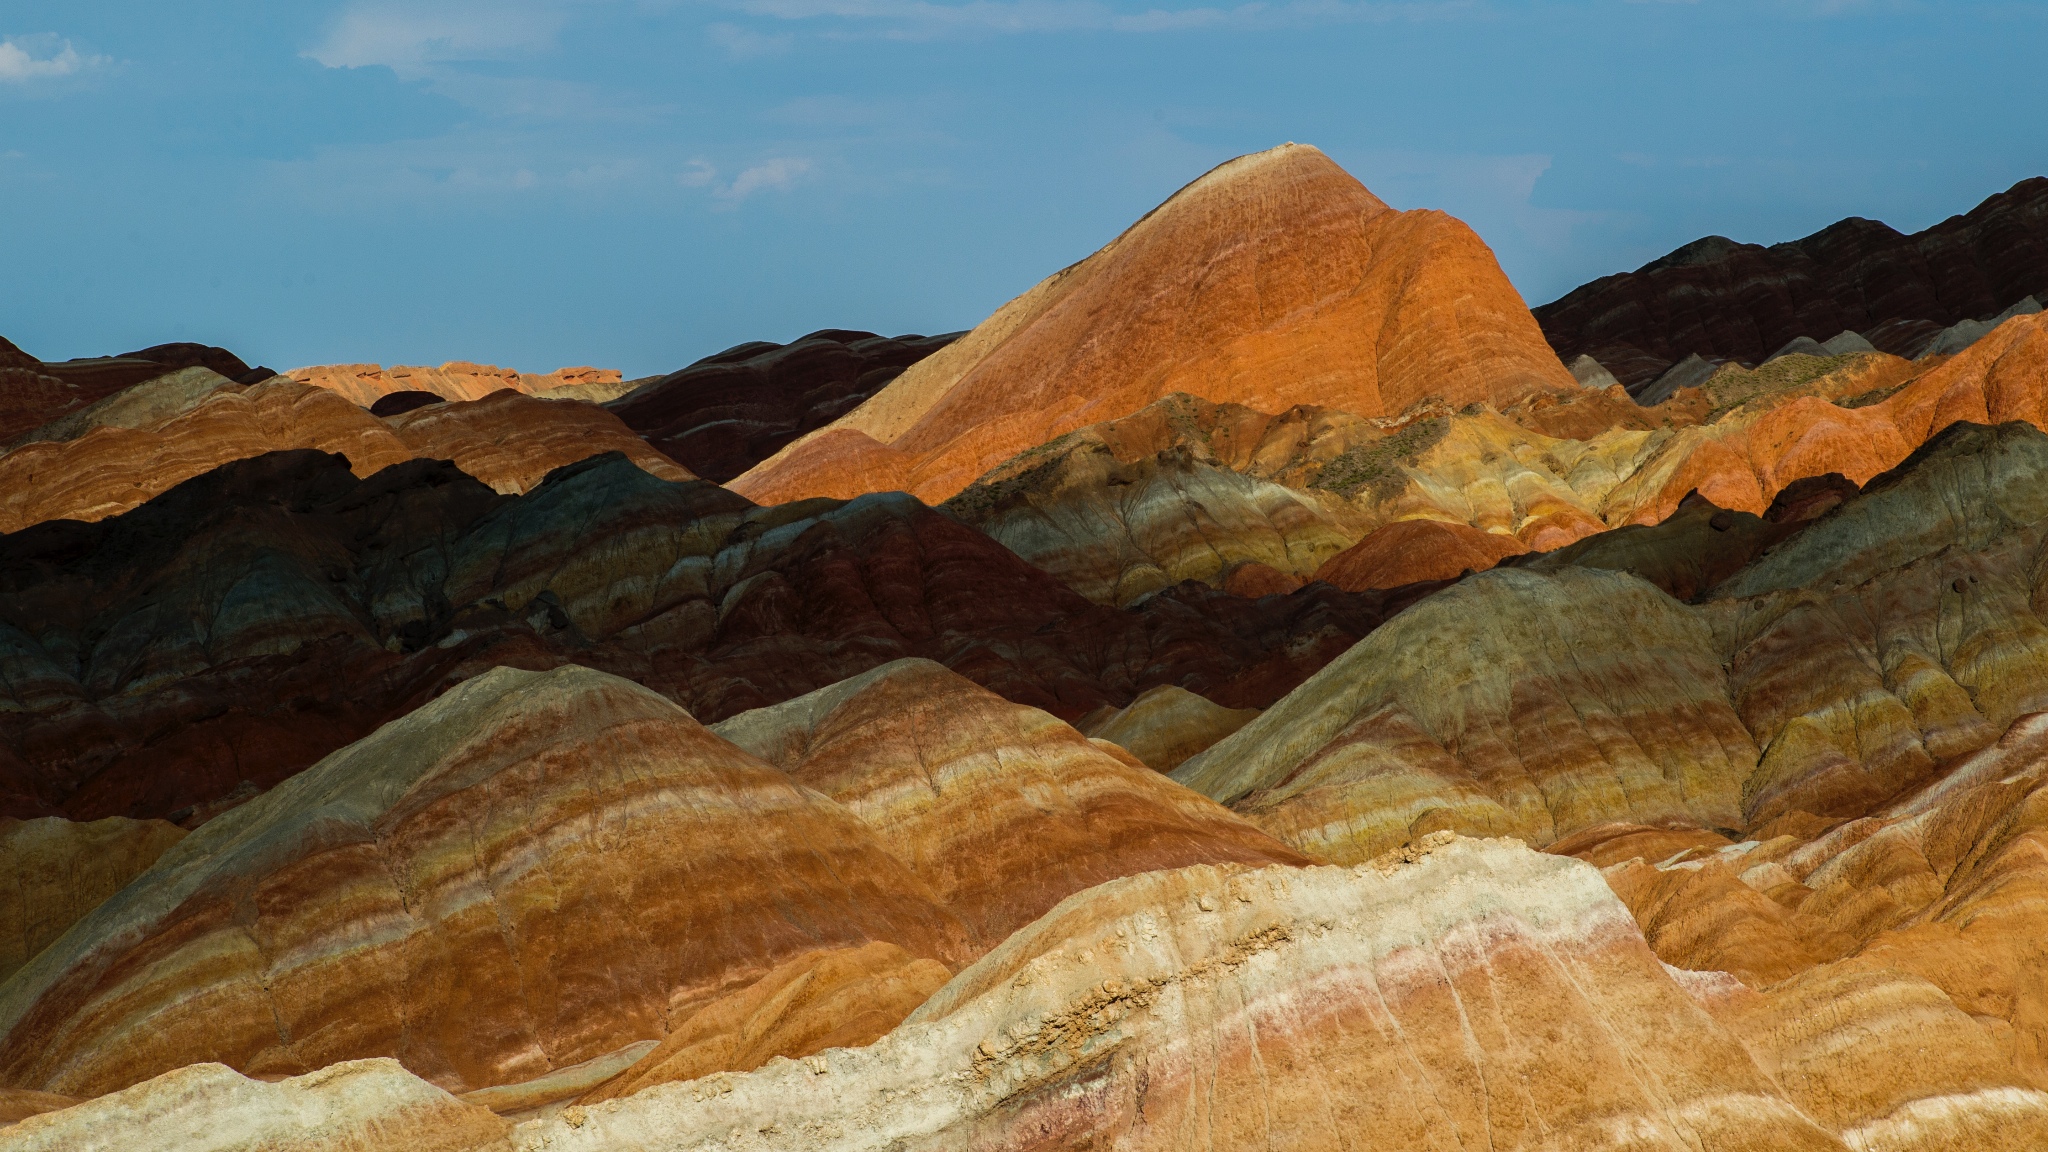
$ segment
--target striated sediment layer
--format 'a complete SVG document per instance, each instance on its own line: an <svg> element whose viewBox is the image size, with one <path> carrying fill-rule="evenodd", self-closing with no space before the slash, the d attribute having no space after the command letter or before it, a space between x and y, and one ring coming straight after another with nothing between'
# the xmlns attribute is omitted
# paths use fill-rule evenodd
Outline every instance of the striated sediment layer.
<svg viewBox="0 0 2048 1152"><path fill-rule="evenodd" d="M758 509L711 483L662 481L615 453L575 463L521 497L500 496L450 465L415 459L360 480L342 458L301 451L239 461L187 482L129 513L92 524L48 523L0 539L0 692L0 793L6 814L199 818L217 801L266 788L470 676L499 664L538 669L572 661L633 677L711 722L799 695L905 656L930 657L1011 700L1074 719L1163 683L1182 684L1230 708L1266 705L1429 588L1353 596L1324 585L1251 601L1196 586L1165 590L1129 612L1090 604L984 536L903 496Z"/></svg>
<svg viewBox="0 0 2048 1152"><path fill-rule="evenodd" d="M970 947L963 928L855 815L712 735L675 705L637 684L569 666L546 674L499 669L474 679L197 830L0 987L0 1074L8 1085L89 1097L189 1064L216 1060L249 1075L300 1075L338 1061L385 1055L451 1092L530 1080L665 1033L670 1020L804 952L881 940L939 962L964 960Z"/></svg>
<svg viewBox="0 0 2048 1152"><path fill-rule="evenodd" d="M1200 863L1300 864L1308 861L1218 805L1142 766L1109 754L1066 724L1038 709L1013 704L928 660L904 660L773 707L742 714L715 726L716 733L787 772L799 783L835 799L875 828L882 843L970 928L983 948L990 948L1070 894L1123 875Z"/></svg>
<svg viewBox="0 0 2048 1152"><path fill-rule="evenodd" d="M205 368L190 368L138 384L43 426L0 455L0 533L11 533L48 520L98 520L127 511L187 480L232 461L295 448L338 453L364 478L408 458L447 459L500 492L524 492L555 468L604 452L620 452L651 474L675 481L691 477L596 406L545 401L503 392L470 403L445 403L380 420L329 391L277 376L245 387Z"/></svg>
<svg viewBox="0 0 2048 1152"><path fill-rule="evenodd" d="M1438 829L1513 835L1540 846L1585 828L1619 820L1647 824L1671 820L1706 828L1741 826L1743 786L1757 760L1756 747L1729 697L1711 627L1636 576L1567 567L1547 574L1504 568L1455 584L1395 618L1231 736L1183 764L1173 777L1233 808L1300 850L1334 862L1357 862Z"/></svg>
<svg viewBox="0 0 2048 1152"><path fill-rule="evenodd" d="M1079 722L1077 728L1092 739L1106 740L1125 749L1155 771L1167 772L1240 728L1258 715L1257 709L1227 709L1197 694L1173 685L1160 685L1139 695L1130 705L1120 709L1105 709Z"/></svg>
<svg viewBox="0 0 2048 1152"><path fill-rule="evenodd" d="M495 366L455 360L435 368L401 365L386 369L376 364L339 364L296 368L284 374L295 381L330 391L367 410L386 395L423 391L450 401L479 400L501 390L564 399L578 399L597 404L615 398L625 390L619 370L584 367L563 368L547 374L527 374Z"/></svg>
<svg viewBox="0 0 2048 1152"><path fill-rule="evenodd" d="M0 983L4 981L84 916L144 871L186 834L181 828L163 821L111 817L85 824L49 816L27 821L0 818L0 924L7 928L0 936Z"/></svg>
<svg viewBox="0 0 2048 1152"><path fill-rule="evenodd" d="M1803 239L1766 247L1713 237L1695 241L1631 273L1603 277L1533 311L1553 347L1567 361L1589 354L1628 386L1647 382L1690 354L1758 363L1800 336L1823 342L1845 331L1859 332L1881 350L1913 356L1950 324L1994 316L2024 297L2048 293L2048 178L2035 177L1989 198L1973 210L1909 237L1875 221L1851 217Z"/></svg>
<svg viewBox="0 0 2048 1152"><path fill-rule="evenodd" d="M1490 252L1467 227L1441 212L1392 210L1312 146L1288 145L1228 162L1189 185L1093 256L1041 282L942 352L924 360L846 416L802 438L734 481L735 490L763 502L901 489L932 501L950 497L1007 457L1077 428L1129 414L1176 391L1273 412L1311 400L1369 417L1394 414L1429 395L1457 404L1580 387L1548 348Z"/></svg>
<svg viewBox="0 0 2048 1152"><path fill-rule="evenodd" d="M634 388L607 406L654 447L698 475L723 484L771 456L793 440L844 415L921 360L943 348L962 334L886 337L859 331L822 329L784 345L758 341L741 344L662 377L632 382Z"/></svg>
<svg viewBox="0 0 2048 1152"><path fill-rule="evenodd" d="M1842 1142L1791 1104L1745 1050L1646 949L1627 914L1591 868L1511 844L1436 837L1397 858L1354 869L1180 869L1117 881L1072 897L954 979L894 1033L872 1046L732 1076L662 1087L516 1130L519 1149L900 1148L1012 1147L1235 1148L1597 1147L1694 1148L1842 1149Z"/></svg>

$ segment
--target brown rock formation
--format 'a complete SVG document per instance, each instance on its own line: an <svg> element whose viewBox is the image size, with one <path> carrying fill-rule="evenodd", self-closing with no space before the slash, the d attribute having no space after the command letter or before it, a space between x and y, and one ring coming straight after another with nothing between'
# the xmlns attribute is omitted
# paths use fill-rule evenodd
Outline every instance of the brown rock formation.
<svg viewBox="0 0 2048 1152"><path fill-rule="evenodd" d="M874 941L859 946L815 951L789 960L745 988L711 1001L672 1027L667 1037L622 1073L578 1099L585 1104L627 1096L658 1084L692 1080L721 1071L744 1072L759 1068L775 1057L800 1058L831 1048L861 1047L880 1039L944 985L953 973L935 959L917 957L890 943Z"/></svg>
<svg viewBox="0 0 2048 1152"><path fill-rule="evenodd" d="M130 1148L235 1150L242 1152L506 1152L511 1125L482 1108L465 1104L386 1059L345 1062L273 1083L245 1077L216 1062L176 1069L126 1090L28 1120L5 1133L10 1147L27 1152L108 1152Z"/></svg>
<svg viewBox="0 0 2048 1152"><path fill-rule="evenodd" d="M413 458L446 459L500 493L517 494L533 488L551 471L601 453L617 451L648 474L670 481L689 481L693 476L625 430L617 418L596 405L572 401L546 400L502 390L477 400L425 406L389 417L386 422Z"/></svg>
<svg viewBox="0 0 2048 1152"><path fill-rule="evenodd" d="M1105 711L1101 718L1083 722L1077 727L1091 739L1106 740L1127 750L1140 761L1157 772L1169 772L1194 755L1241 728L1259 713L1255 709L1227 709L1175 685L1162 685L1143 692L1125 708Z"/></svg>
<svg viewBox="0 0 2048 1152"><path fill-rule="evenodd" d="M884 337L861 331L821 330L784 345L758 341L739 345L657 379L635 382L639 387L609 405L616 415L659 450L698 475L722 483L737 477L796 439L846 414L915 364L963 335Z"/></svg>
<svg viewBox="0 0 2048 1152"><path fill-rule="evenodd" d="M901 488L931 501L949 497L1013 454L1090 423L1130 414L1175 391L1275 412L1309 400L1366 416L1393 415L1428 395L1458 405L1482 399L1505 403L1535 391L1578 390L1578 384L1547 349L1490 252L1464 225L1439 212L1393 212L1313 147L1290 145L1228 162L1194 182L1092 257L1045 280L944 351L921 362L850 414L795 443L733 482L735 490L763 502Z"/></svg>
<svg viewBox="0 0 2048 1152"><path fill-rule="evenodd" d="M1072 893L1122 876L1197 863L1300 864L1308 861L1209 800L1143 768L1105 754L1077 731L1042 711L1011 703L930 661L906 659L776 706L743 714L716 726L716 733L788 772L798 783L834 798L875 828L882 843L975 933L983 948L991 947Z"/></svg>
<svg viewBox="0 0 2048 1152"><path fill-rule="evenodd" d="M201 367L239 383L255 383L274 374L266 368L252 369L226 349L189 343L164 344L118 356L43 363L0 337L0 449L27 432L144 381L189 368Z"/></svg>
<svg viewBox="0 0 2048 1152"><path fill-rule="evenodd" d="M148 868L186 833L163 820L138 821L114 817L83 824L52 817L27 821L0 819L0 924L8 928L0 943L0 983L10 976L77 921Z"/></svg>
<svg viewBox="0 0 2048 1152"><path fill-rule="evenodd" d="M386 395L422 390L451 401L479 400L501 390L600 403L620 395L623 384L619 370L584 367L561 368L546 374L529 374L495 366L453 360L436 368L399 365L388 369L376 364L338 364L296 368L284 374L295 381L331 391L359 407L370 408Z"/></svg>
<svg viewBox="0 0 2048 1152"><path fill-rule="evenodd" d="M1226 804L1303 852L1344 863L1364 860L1422 834L1444 828L1511 834L1540 845L1600 824L1620 822L1726 828L1742 824L1743 786L1757 762L1756 748L1729 698L1712 629L1657 589L1629 575L1566 567L1546 575L1506 568L1459 582L1395 618L1234 734L1179 767L1174 778Z"/></svg>
<svg viewBox="0 0 2048 1152"><path fill-rule="evenodd" d="M1072 898L956 978L879 1044L693 1085L667 1085L518 1130L518 1149L699 1148L739 1130L758 1148L1184 1147L1402 1150L1435 1146L1840 1149L1845 1145L1796 1107L1742 1046L1646 949L1626 914L1590 867L1504 843L1433 839L1399 858L1358 869L1185 869L1118 880Z"/></svg>
<svg viewBox="0 0 2048 1152"><path fill-rule="evenodd" d="M0 794L10 815L187 817L220 799L267 787L496 663L543 669L572 660L644 681L709 721L790 698L908 655L934 659L1012 700L1075 718L1161 683L1183 684L1230 708L1266 705L1429 588L1357 596L1318 586L1252 601L1194 586L1164 590L1130 612L1090 605L989 539L904 497L757 509L713 484L662 481L614 454L573 464L522 497L501 497L449 465L413 460L359 481L340 457L285 452L221 467L123 515L89 525L55 521L0 539L0 665L8 707L0 710Z"/></svg>
<svg viewBox="0 0 2048 1152"><path fill-rule="evenodd" d="M2032 178L1988 199L1971 211L1909 236L1869 219L1849 218L1810 236L1768 248L1708 236L1635 271L1604 277L1534 311L1548 341L1567 361L1589 353L1626 385L1644 384L1689 354L1757 363L1800 336L1824 341L1846 330L1861 332L1881 350L1911 356L1941 329L1962 320L1991 317L2026 296L2048 294L2048 178Z"/></svg>
<svg viewBox="0 0 2048 1152"><path fill-rule="evenodd" d="M1514 536L1483 531L1467 524L1418 519L1397 521L1375 530L1354 545L1323 563L1311 578L1351 591L1392 588L1424 581L1457 579L1461 574L1490 569L1503 559L1525 551L1525 546Z"/></svg>
<svg viewBox="0 0 2048 1152"><path fill-rule="evenodd" d="M572 666L543 674L500 669L479 677L199 829L0 988L0 1075L13 1086L96 1096L204 1059L250 1074L301 1074L340 1060L387 1055L450 1091L526 1080L662 1034L671 1017L801 953L878 939L942 962L967 955L964 931L851 813L713 736L668 700L621 679Z"/></svg>
<svg viewBox="0 0 2048 1152"><path fill-rule="evenodd" d="M45 425L0 458L0 533L13 532L50 519L97 520L129 510L177 484L231 461L299 447L341 453L362 477L409 458L448 459L501 492L523 492L553 469L602 452L619 451L656 476L683 481L689 475L635 437L603 410L592 405L538 400L505 391L475 402L445 404L380 420L331 392L277 376L246 388L201 367L151 379Z"/></svg>

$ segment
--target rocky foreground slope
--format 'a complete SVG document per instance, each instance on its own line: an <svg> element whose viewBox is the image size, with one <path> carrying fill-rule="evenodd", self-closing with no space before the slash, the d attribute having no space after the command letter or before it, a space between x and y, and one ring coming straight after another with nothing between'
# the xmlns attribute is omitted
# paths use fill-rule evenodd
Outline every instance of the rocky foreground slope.
<svg viewBox="0 0 2048 1152"><path fill-rule="evenodd" d="M1857 340L1803 343L1754 366L1694 358L1645 391L1546 352L1476 239L1443 216L1388 211L1314 151L1293 146L1219 168L1112 244L957 341L825 331L786 345L743 345L611 401L341 388L133 356L72 370L0 351L0 376L35 416L1 456L0 698L0 1149L383 1150L1435 1149L1938 1152L2048 1148L2048 367L2048 319L2024 308L1911 359ZM675 463L757 484L847 483L846 495L759 503Z"/></svg>

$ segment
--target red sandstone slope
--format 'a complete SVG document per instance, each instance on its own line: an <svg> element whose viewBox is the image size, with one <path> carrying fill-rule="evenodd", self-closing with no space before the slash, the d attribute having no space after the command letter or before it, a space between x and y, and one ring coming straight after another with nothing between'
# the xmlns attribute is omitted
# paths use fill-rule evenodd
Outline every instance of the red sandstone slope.
<svg viewBox="0 0 2048 1152"><path fill-rule="evenodd" d="M961 340L917 365L847 416L797 442L734 481L734 489L761 503L900 488L932 501L947 498L1011 455L1090 423L1127 415L1175 391L1271 411L1311 402L1371 416L1397 412L1427 395L1460 404L1483 399L1503 404L1533 392L1575 389L1486 247L1465 225L1438 211L1393 211L1314 147L1289 145L1230 161L1192 183L1093 256L1050 277L1008 304Z"/></svg>

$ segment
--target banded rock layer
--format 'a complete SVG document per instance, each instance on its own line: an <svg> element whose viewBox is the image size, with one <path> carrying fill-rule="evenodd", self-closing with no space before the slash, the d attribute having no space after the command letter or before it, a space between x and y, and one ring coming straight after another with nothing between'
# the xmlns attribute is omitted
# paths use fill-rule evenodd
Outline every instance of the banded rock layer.
<svg viewBox="0 0 2048 1152"><path fill-rule="evenodd" d="M1073 719L1162 683L1183 684L1231 708L1268 704L1428 588L1355 596L1324 586L1252 601L1198 587L1166 590L1130 612L1092 605L982 535L903 496L758 509L713 484L659 480L615 453L569 465L523 496L500 496L450 465L415 459L358 480L342 458L301 451L241 461L190 481L128 513L95 524L49 523L0 539L0 755L0 794L10 815L189 817L223 798L266 788L494 664L543 669L574 661L642 681L710 722L791 698L908 655L930 658L1014 701Z"/></svg>
<svg viewBox="0 0 2048 1152"><path fill-rule="evenodd" d="M376 364L344 364L311 366L292 370L284 375L299 382L331 391L359 407L368 409L384 396L410 392L428 392L448 401L476 401L503 390L532 395L600 403L621 396L626 389L619 370L584 367L563 368L547 374L528 374L505 368L453 360L436 368L398 365L387 370Z"/></svg>
<svg viewBox="0 0 2048 1152"><path fill-rule="evenodd" d="M367 476L410 458L447 459L500 492L524 492L555 468L607 451L621 452L652 474L682 481L691 477L596 406L542 401L507 392L464 403L448 403L380 420L331 392L275 376L245 388L205 368L190 368L138 384L41 427L0 457L0 533L12 533L48 520L98 520L127 511L188 479L232 461L295 448L335 452L347 457L357 476Z"/></svg>
<svg viewBox="0 0 2048 1152"><path fill-rule="evenodd" d="M90 1097L190 1064L217 1060L249 1075L307 1073L338 1061L385 1055L453 1091L529 1080L664 1033L668 1018L802 952L878 939L944 963L968 956L966 932L853 814L713 736L672 703L625 680L574 667L539 674L500 669L471 680L190 835L0 988L0 1075L9 1085Z"/></svg>
<svg viewBox="0 0 2048 1152"><path fill-rule="evenodd" d="M898 489L934 501L950 497L1007 457L1093 422L1124 416L1176 391L1275 412L1309 400L1368 416L1391 415L1432 394L1455 405L1579 387L1548 348L1490 252L1466 226L1439 212L1394 212L1315 148L1289 145L1228 162L1186 187L1093 256L1045 280L941 352L920 362L853 412L797 441L734 481L734 490L763 502Z"/></svg>
<svg viewBox="0 0 2048 1152"><path fill-rule="evenodd" d="M1577 1147L1839 1149L1843 1144L1787 1101L1728 1029L1717 1024L1646 949L1628 916L1591 868L1503 843L1435 839L1398 860L1356 869L1184 869L1121 880L1073 897L954 979L897 1031L873 1046L693 1084L665 1086L516 1131L520 1149L691 1149L1047 1147L1368 1149Z"/></svg>
<svg viewBox="0 0 2048 1152"><path fill-rule="evenodd" d="M1884 351L1914 356L1947 325L1994 316L2023 298L2048 292L2048 178L2036 177L1989 198L1975 209L1909 237L1871 219L1849 218L1805 238L1767 248L1714 236L1695 241L1636 271L1601 278L1533 311L1550 343L1566 361L1589 354L1628 386L1647 382L1690 354L1758 363L1800 336L1823 341L1847 330L1861 333Z"/></svg>
<svg viewBox="0 0 2048 1152"><path fill-rule="evenodd" d="M905 659L791 701L726 720L713 731L849 808L875 829L882 841L989 948L1070 894L1120 876L1199 863L1302 864L1308 859L1265 836L1212 801L1103 749L1043 711L1011 703L930 661Z"/></svg>
<svg viewBox="0 0 2048 1152"><path fill-rule="evenodd" d="M722 483L737 477L797 438L845 414L919 361L946 346L960 335L884 337L860 331L822 330L783 345L759 341L742 344L655 379L635 382L633 390L607 405L650 444L697 475Z"/></svg>

